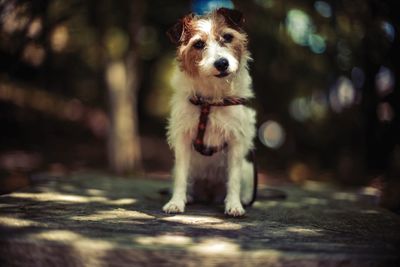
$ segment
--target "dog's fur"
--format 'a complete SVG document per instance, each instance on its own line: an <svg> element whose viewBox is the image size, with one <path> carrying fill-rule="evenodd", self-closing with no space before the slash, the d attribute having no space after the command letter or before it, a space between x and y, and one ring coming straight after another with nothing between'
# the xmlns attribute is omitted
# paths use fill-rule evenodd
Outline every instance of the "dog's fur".
<svg viewBox="0 0 400 267"><path fill-rule="evenodd" d="M243 19L239 11L222 8L204 16L187 15L176 24L169 32L170 39L178 45L177 54L177 60L179 67L173 80L175 89L171 104L171 111L168 128L168 142L175 152L174 181L173 195L171 199L162 209L167 213L179 213L184 212L185 204L194 198L203 199L207 196L212 196L213 200L219 200L225 197L225 213L232 216L242 216L245 212L243 206L251 201L253 192L253 167L245 158L248 153L253 147L253 139L255 135L255 111L243 105L239 105L219 107L211 107L204 142L208 146L220 146L226 142L227 147L211 156L203 156L193 149L192 143L196 136L200 108L189 102L189 98L198 95L206 98L211 102L219 102L226 97L238 97L248 99L253 97L251 86L251 78L248 71L248 63L250 55L247 49L247 37L242 28ZM215 61L222 58L227 59L229 66L223 73L214 66ZM193 46L201 39L205 47L199 49ZM215 185L223 183L225 191Z"/></svg>

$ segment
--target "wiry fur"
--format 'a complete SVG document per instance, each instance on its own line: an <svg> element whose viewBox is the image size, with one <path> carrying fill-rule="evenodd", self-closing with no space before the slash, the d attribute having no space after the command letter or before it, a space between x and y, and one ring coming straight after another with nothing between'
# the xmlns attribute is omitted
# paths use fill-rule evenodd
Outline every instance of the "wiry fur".
<svg viewBox="0 0 400 267"><path fill-rule="evenodd" d="M209 157L199 154L191 145L196 136L200 109L189 102L189 98L195 95L200 95L207 98L212 102L217 102L226 97L252 98L253 94L251 90L251 78L248 71L248 63L250 56L247 50L247 37L237 24L219 10L201 18L191 15L184 17L178 26L179 34L177 59L179 66L173 79L175 90L171 103L171 111L168 128L168 142L175 152L174 181L174 189L172 198L162 209L168 213L184 212L186 202L194 197L201 200L210 197L215 201L225 197L225 213L234 216L240 216L245 213L242 204L248 204L252 198L253 170L251 164L244 158L253 147L253 139L255 135L255 111L246 106L240 105L220 107L211 107L204 142L205 146L221 146L224 142L228 144L227 148ZM228 76L221 78L215 77L220 72L213 66L214 62L223 56L229 61ZM193 44L199 40L205 41L205 48L200 50L194 48ZM227 33L231 34L234 38L231 42L225 43L222 36ZM216 184L226 184L226 192L220 188Z"/></svg>

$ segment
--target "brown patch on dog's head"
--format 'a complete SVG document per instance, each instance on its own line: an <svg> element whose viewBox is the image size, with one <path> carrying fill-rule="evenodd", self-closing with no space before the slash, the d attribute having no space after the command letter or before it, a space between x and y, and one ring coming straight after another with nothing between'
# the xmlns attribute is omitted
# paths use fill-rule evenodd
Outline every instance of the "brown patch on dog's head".
<svg viewBox="0 0 400 267"><path fill-rule="evenodd" d="M198 76L201 71L206 72L210 75L215 75L216 70L212 66L213 60L218 60L210 57L217 57L221 54L230 54L236 61L240 63L243 54L247 49L247 37L242 28L244 20L242 15L239 11L221 8L205 16L196 16L192 13L179 20L167 33L172 42L178 45L177 54L177 59L180 64L180 68L190 76L194 77ZM213 49L216 51L211 51Z"/></svg>
<svg viewBox="0 0 400 267"><path fill-rule="evenodd" d="M201 60L203 56L203 55L202 51L193 48L193 40L185 45L180 46L178 50L178 54L177 57L178 61L180 64L180 68L188 74L193 77L197 76L199 72L198 65ZM202 40L206 40L207 38L205 35L202 39Z"/></svg>
<svg viewBox="0 0 400 267"><path fill-rule="evenodd" d="M219 36L220 42L221 45L229 47L233 52L238 60L240 60L241 56L247 49L248 40L243 28L244 19L241 11L224 8L219 8L214 14L213 19L216 23L214 29L214 36ZM223 38L224 34L231 34L233 37L232 42L228 43L224 43Z"/></svg>

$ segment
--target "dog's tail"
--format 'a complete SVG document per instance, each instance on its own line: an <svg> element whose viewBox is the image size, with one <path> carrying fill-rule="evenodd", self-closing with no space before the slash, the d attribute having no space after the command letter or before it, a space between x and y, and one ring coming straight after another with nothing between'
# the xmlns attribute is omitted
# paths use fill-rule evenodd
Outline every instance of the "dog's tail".
<svg viewBox="0 0 400 267"><path fill-rule="evenodd" d="M252 198L250 202L245 204L245 206L252 206L252 205L255 201L257 197L258 185L258 170L256 158L255 154L255 150L254 149L250 151L249 156L249 160L253 165L253 191Z"/></svg>
<svg viewBox="0 0 400 267"><path fill-rule="evenodd" d="M252 206L252 205L256 200L258 196L258 167L256 158L255 149L251 150L248 156L249 161L253 164L253 196L250 202L244 206ZM277 189L267 188L269 189L264 189L263 188L262 193L259 197L263 200L283 199L287 199L287 195L284 191Z"/></svg>

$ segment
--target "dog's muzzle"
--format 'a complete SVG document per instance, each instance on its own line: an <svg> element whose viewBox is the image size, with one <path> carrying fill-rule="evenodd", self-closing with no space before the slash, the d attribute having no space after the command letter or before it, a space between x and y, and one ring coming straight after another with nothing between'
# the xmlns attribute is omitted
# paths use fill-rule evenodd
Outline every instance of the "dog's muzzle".
<svg viewBox="0 0 400 267"><path fill-rule="evenodd" d="M214 66L220 73L218 75L214 75L219 78L225 77L229 75L229 71L228 73L227 70L229 66L229 61L225 58L220 58L214 62Z"/></svg>

